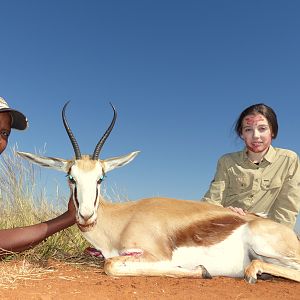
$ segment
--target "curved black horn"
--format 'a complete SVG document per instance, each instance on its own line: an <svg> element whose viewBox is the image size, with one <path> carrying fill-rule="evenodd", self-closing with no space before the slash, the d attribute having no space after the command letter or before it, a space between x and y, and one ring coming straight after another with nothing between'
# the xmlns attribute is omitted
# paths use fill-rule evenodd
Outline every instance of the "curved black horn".
<svg viewBox="0 0 300 300"><path fill-rule="evenodd" d="M81 154L78 143L77 142L70 128L66 119L65 112L65 110L67 106L70 101L67 101L64 106L62 111L62 115L63 123L69 137L73 147L75 154L76 159L81 159Z"/></svg>
<svg viewBox="0 0 300 300"><path fill-rule="evenodd" d="M93 160L97 160L99 156L101 150L106 140L110 134L113 128L117 117L117 113L113 105L110 103L111 106L113 110L114 114L113 118L110 125L98 143L95 148L92 158Z"/></svg>

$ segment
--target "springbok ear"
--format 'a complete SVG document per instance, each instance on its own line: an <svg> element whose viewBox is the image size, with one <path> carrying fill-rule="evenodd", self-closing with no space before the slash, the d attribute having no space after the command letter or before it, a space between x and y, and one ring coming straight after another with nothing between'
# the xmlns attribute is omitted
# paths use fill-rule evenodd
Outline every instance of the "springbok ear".
<svg viewBox="0 0 300 300"><path fill-rule="evenodd" d="M102 161L102 162L104 165L104 171L107 172L119 167L121 167L127 164L133 160L139 153L141 151L135 151L123 156L115 157L110 158Z"/></svg>
<svg viewBox="0 0 300 300"><path fill-rule="evenodd" d="M46 157L40 156L35 154L24 152L19 152L18 150L17 154L21 156L21 157L30 161L41 166L50 168L55 169L59 171L68 172L69 168L69 164L70 162L66 160L58 158Z"/></svg>

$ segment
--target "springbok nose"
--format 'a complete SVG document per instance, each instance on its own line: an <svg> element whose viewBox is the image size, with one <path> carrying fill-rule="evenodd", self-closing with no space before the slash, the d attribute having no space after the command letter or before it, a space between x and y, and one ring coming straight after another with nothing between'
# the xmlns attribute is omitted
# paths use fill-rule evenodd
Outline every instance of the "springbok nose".
<svg viewBox="0 0 300 300"><path fill-rule="evenodd" d="M83 219L85 220L83 221L88 221L89 219L93 217L94 213L93 211L90 215L82 215L79 211L79 216Z"/></svg>

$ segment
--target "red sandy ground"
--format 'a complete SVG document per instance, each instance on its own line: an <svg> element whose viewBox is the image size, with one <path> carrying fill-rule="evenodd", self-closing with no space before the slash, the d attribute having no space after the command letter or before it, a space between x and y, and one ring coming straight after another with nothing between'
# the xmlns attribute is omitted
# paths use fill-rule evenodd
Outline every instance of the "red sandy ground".
<svg viewBox="0 0 300 300"><path fill-rule="evenodd" d="M148 299L207 299L211 300L218 299L262 299L275 300L300 299L300 283L279 279L264 281L259 280L256 284L248 284L242 279L237 279L220 277L211 279L201 279L150 277L130 277L116 278L105 275L100 267L94 267L83 265L79 266L54 261L50 261L49 265L54 271L42 275L39 279L35 277L19 280L8 286L4 287L0 287L0 299L19 299L23 300L30 299L41 300L60 299L64 300L69 299ZM0 268L5 268L9 263L0 263Z"/></svg>

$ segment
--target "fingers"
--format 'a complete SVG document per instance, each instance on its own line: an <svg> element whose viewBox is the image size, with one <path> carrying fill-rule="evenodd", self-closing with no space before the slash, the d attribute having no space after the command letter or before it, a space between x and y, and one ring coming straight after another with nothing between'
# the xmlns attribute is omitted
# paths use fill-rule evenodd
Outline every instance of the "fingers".
<svg viewBox="0 0 300 300"><path fill-rule="evenodd" d="M233 211L239 214L244 216L245 214L246 216L246 212L241 208L229 206L228 208Z"/></svg>

